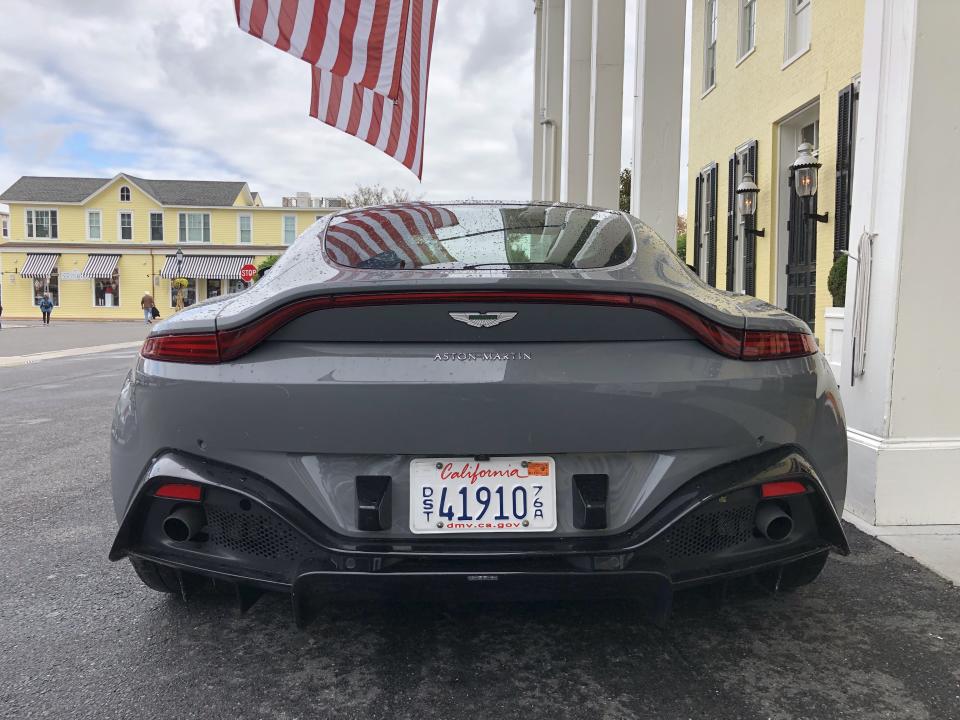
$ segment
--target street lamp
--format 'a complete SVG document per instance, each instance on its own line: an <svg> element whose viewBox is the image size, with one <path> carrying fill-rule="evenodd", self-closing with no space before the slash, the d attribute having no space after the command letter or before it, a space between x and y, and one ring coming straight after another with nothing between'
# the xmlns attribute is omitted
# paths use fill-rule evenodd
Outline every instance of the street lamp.
<svg viewBox="0 0 960 720"><path fill-rule="evenodd" d="M813 155L813 145L804 141L798 148L798 156L791 166L794 177L794 186L798 196L803 202L812 203L818 191L818 171L822 166ZM804 213L804 217L823 223L828 222L830 213L818 214L809 211Z"/></svg>
<svg viewBox="0 0 960 720"><path fill-rule="evenodd" d="M182 249L178 248L175 256L177 263L177 277L180 277L184 255Z"/></svg>
<svg viewBox="0 0 960 720"><path fill-rule="evenodd" d="M755 216L759 187L756 183L751 173L746 172L736 190L737 200L737 207L739 215L744 218L750 218ZM745 234L757 237L765 237L765 229L758 230L748 226L744 228Z"/></svg>

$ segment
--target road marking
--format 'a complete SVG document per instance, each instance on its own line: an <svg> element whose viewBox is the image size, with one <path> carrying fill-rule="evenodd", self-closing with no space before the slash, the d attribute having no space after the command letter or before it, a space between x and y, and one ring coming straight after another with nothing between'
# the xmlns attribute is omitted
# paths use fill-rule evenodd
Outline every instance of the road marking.
<svg viewBox="0 0 960 720"><path fill-rule="evenodd" d="M133 342L117 343L53 351L24 355L0 357L0 367L17 367L47 360L81 356L95 354L124 349L139 348L142 344L142 340Z"/></svg>

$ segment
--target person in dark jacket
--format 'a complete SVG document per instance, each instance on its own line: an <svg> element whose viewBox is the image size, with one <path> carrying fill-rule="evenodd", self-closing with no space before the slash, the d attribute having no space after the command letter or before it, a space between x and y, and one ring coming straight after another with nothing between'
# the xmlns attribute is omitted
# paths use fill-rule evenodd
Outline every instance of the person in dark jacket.
<svg viewBox="0 0 960 720"><path fill-rule="evenodd" d="M42 321L45 326L49 326L51 314L54 304L51 299L49 293L45 293L39 304L42 315Z"/></svg>

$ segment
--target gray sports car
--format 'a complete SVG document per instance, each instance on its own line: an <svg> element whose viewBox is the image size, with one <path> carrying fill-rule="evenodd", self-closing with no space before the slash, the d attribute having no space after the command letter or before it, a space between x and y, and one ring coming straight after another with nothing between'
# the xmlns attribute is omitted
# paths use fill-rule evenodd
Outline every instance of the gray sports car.
<svg viewBox="0 0 960 720"><path fill-rule="evenodd" d="M777 587L796 587L817 577L831 549L848 552L839 516L844 500L847 461L844 419L836 381L804 322L757 299L718 291L704 283L646 225L624 213L566 204L411 204L349 210L316 222L251 289L193 306L153 328L120 393L112 431L112 494L120 527L109 558L129 558L141 579L153 589L187 594L203 577L234 586L244 608L266 589L291 593L298 620L306 618L307 598L349 593L433 598L465 588L471 596L541 598L576 591L654 598L661 611L677 587L753 573Z"/></svg>

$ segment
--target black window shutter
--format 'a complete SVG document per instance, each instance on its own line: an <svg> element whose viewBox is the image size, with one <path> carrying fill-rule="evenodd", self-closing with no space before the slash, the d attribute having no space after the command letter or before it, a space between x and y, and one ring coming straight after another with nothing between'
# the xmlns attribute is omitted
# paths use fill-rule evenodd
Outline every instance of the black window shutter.
<svg viewBox="0 0 960 720"><path fill-rule="evenodd" d="M745 232L744 249L744 292L749 295L756 296L756 236L751 231L756 229L756 214L745 219L745 229L749 232ZM757 160L758 144L755 139L748 147L746 156L747 164L745 171L750 173L757 179Z"/></svg>
<svg viewBox="0 0 960 720"><path fill-rule="evenodd" d="M700 266L702 227L702 194L703 190L702 185L703 177L702 173L698 173L695 182L695 195L694 224L693 241L692 245L693 251L693 255L691 264L698 275L700 271Z"/></svg>
<svg viewBox="0 0 960 720"><path fill-rule="evenodd" d="M836 191L834 229L834 256L838 255L849 247L851 197L856 124L856 106L858 99L857 87L852 83L839 92L836 170Z"/></svg>
<svg viewBox="0 0 960 720"><path fill-rule="evenodd" d="M736 252L736 198L737 156L735 152L728 161L728 193L727 216L726 261L726 291L734 291Z"/></svg>

